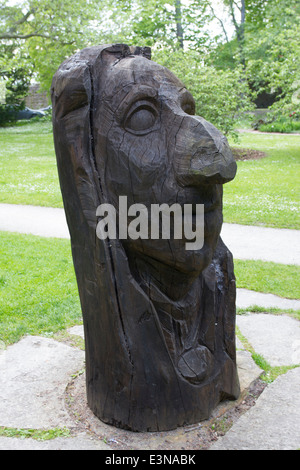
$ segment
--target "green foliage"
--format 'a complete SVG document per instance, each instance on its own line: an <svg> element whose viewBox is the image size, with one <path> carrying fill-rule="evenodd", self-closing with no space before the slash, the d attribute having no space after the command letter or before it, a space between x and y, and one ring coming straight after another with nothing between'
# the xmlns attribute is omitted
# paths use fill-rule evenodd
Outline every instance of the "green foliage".
<svg viewBox="0 0 300 470"><path fill-rule="evenodd" d="M131 22L132 28L132 38L134 41L141 42L146 45L153 46L155 43L162 44L166 42L170 44L175 41L176 43L176 38L174 26L174 16L175 10L172 10L171 5L172 2L166 2L159 0L150 0L146 2L138 1L136 6L136 10Z"/></svg>
<svg viewBox="0 0 300 470"><path fill-rule="evenodd" d="M282 6L283 10L280 15L276 16L275 10L270 9L270 20L267 24L260 32L259 36L256 36L256 40L249 41L247 49L248 60L247 63L247 74L258 90L262 85L265 90L269 92L276 90L280 91L279 99L272 107L273 111L278 115L283 113L290 114L295 111L299 110L300 101L299 97L300 89L300 17L298 9L292 4L284 7L284 1Z"/></svg>
<svg viewBox="0 0 300 470"><path fill-rule="evenodd" d="M241 67L237 67L233 70L217 70L216 67L204 65L200 55L195 51L184 52L180 51L176 51L171 54L169 51L154 51L153 60L167 67L178 76L193 95L196 102L196 113L212 123L226 135L230 134L236 137L235 124L239 117L239 115L254 108L249 97L251 93L246 82L243 77L243 72Z"/></svg>
<svg viewBox="0 0 300 470"><path fill-rule="evenodd" d="M234 70L237 65L236 57L238 48L237 41L238 40L234 39L229 42L220 43L213 49L207 57L205 57L205 62L207 65L211 65L215 67L219 70Z"/></svg>
<svg viewBox="0 0 300 470"><path fill-rule="evenodd" d="M180 48L180 43L178 27L182 29L184 43L190 43L193 48L194 47L206 49L209 42L209 36L204 26L208 18L206 8L207 4L207 0L190 0L189 3L176 0L149 0L117 1L113 0L108 4L111 12L109 25L114 27L110 31L106 31L106 36L111 41L120 41L134 44L154 47L154 49L167 47L173 50ZM180 16L176 9L176 5L180 7ZM103 39L103 29L98 38L102 34Z"/></svg>
<svg viewBox="0 0 300 470"><path fill-rule="evenodd" d="M273 122L274 123L263 124L259 126L259 130L263 132L274 132L285 133L300 132L300 121L296 121L284 119L285 118L279 118L279 119Z"/></svg>
<svg viewBox="0 0 300 470"><path fill-rule="evenodd" d="M78 49L85 47L93 41L96 24L100 19L104 1L94 0L87 1L83 0L25 0L12 7L7 0L0 0L1 17L0 24L0 37L2 41L0 49L0 61L5 54L10 63L16 52L23 57L37 76L43 88L49 91L53 74L57 69L61 62Z"/></svg>
<svg viewBox="0 0 300 470"><path fill-rule="evenodd" d="M0 49L1 54L0 55L0 81L2 84L2 99L0 103L0 126L1 126L9 122L15 122L16 111L24 108L25 104L25 98L27 95L29 89L30 81L32 74L30 67L24 59L17 53L10 57L13 52L11 46L6 47L2 46Z"/></svg>
<svg viewBox="0 0 300 470"><path fill-rule="evenodd" d="M300 8L299 0L219 0L218 4L209 0L145 0L87 0L23 0L14 6L7 0L0 0L1 15L0 20L0 73L10 74L7 84L7 99L19 100L17 91L9 88L13 74L22 73L25 81L34 76L41 84L43 88L49 91L53 74L63 60L77 50L91 45L114 42L121 42L152 46L154 59L170 68L176 73L194 94L197 102L197 112L210 120L226 134L233 134L237 115L251 108L250 102L260 91L277 92L279 98L272 108L275 117L283 114L288 115L299 110L300 100ZM223 35L213 34L211 20L219 22ZM229 18L235 33L232 37L226 31ZM225 12L228 17L222 17L221 10ZM182 45L179 35L180 29L183 40Z"/></svg>
<svg viewBox="0 0 300 470"><path fill-rule="evenodd" d="M30 83L30 73L28 68L22 67L14 68L8 70L1 70L0 74L1 80L5 81L6 89L6 104L9 104L22 106L24 102L24 99L28 91Z"/></svg>
<svg viewBox="0 0 300 470"><path fill-rule="evenodd" d="M300 112L293 111L291 114L287 115L283 114L275 113L271 110L263 116L261 116L256 120L252 123L252 127L257 130L264 132L294 133L300 133Z"/></svg>
<svg viewBox="0 0 300 470"><path fill-rule="evenodd" d="M246 12L242 41L237 34L237 28L240 24L235 25L236 35L228 42L221 41L216 49L209 54L208 62L223 70L234 69L241 61L241 57L247 80L253 91L258 94L262 92L277 94L277 100L271 108L274 116L288 115L299 110L300 102L300 4L298 0L274 0L267 2L259 0L245 0ZM238 9L241 5L242 1L223 0L223 4L231 5L236 4L234 10L237 18Z"/></svg>

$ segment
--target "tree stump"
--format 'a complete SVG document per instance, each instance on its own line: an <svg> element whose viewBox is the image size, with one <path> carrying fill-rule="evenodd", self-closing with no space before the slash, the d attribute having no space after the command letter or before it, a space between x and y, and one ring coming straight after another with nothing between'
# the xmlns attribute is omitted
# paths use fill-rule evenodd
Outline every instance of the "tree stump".
<svg viewBox="0 0 300 470"><path fill-rule="evenodd" d="M195 423L208 418L215 407L222 399L236 399L239 395L235 346L235 298L236 290L232 256L220 237L222 222L222 186L235 177L236 165L226 139L214 126L195 114L195 104L193 98L180 81L167 69L151 61L151 49L117 44L86 48L65 61L54 75L52 89L54 139L60 183L71 240L72 252L83 316L86 350L86 381L88 405L97 417L109 424L133 431L163 431ZM169 239L145 237L121 237L120 232L129 227L120 226L120 196L126 196L128 207L145 207L149 212L154 204L204 206L204 232L203 247L186 250L187 237L176 238L171 228ZM99 220L97 207L107 203L116 209L116 238L109 234L101 239L96 233ZM127 224L133 221L132 215L128 214Z"/></svg>

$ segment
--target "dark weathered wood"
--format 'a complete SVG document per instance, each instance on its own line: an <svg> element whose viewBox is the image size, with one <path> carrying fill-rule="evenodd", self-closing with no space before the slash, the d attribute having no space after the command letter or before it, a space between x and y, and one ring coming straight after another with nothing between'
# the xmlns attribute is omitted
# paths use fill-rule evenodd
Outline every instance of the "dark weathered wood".
<svg viewBox="0 0 300 470"><path fill-rule="evenodd" d="M150 60L150 49L129 47L125 45L105 45L85 49L64 62L54 76L52 88L54 138L60 182L71 239L72 251L83 315L86 346L87 397L90 408L104 422L135 431L163 431L206 419L220 400L238 398L239 392L235 353L235 281L232 256L219 237L222 223L222 184L234 178L236 169L227 141L216 128L200 117L194 116L194 101L182 83L169 71ZM96 209L101 203L111 203L117 208L119 195L127 195L129 205L140 202L148 208L155 203L205 204L205 237L203 249L187 252L184 240L141 240L99 239L96 235L97 220Z"/></svg>

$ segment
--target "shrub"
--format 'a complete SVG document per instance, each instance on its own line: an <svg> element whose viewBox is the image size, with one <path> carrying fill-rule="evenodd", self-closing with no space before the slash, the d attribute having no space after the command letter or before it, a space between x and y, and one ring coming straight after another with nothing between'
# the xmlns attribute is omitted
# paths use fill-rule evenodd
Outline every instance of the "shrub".
<svg viewBox="0 0 300 470"><path fill-rule="evenodd" d="M250 99L251 93L247 83L244 79L242 69L238 67L234 70L218 70L213 66L208 66L201 63L201 57L197 52L193 51L184 52L160 50L153 53L153 60L165 66L169 69L184 83L187 88L194 96L196 103L196 113L212 123L226 135L236 136L235 126L239 118L246 111L254 110L254 106Z"/></svg>
<svg viewBox="0 0 300 470"><path fill-rule="evenodd" d="M300 132L300 126L299 113L293 112L287 116L285 115L280 115L271 111L264 116L265 117L261 117L256 121L252 123L252 127L263 132L274 132L285 133Z"/></svg>
<svg viewBox="0 0 300 470"><path fill-rule="evenodd" d="M2 98L4 102L0 103L0 126L3 126L8 123L12 123L16 121L16 116L18 111L24 109L25 105L25 98L28 92L30 83L30 73L26 67L13 67L7 71L3 68L0 72L0 78L2 83L5 82L5 90L2 90Z"/></svg>
<svg viewBox="0 0 300 470"><path fill-rule="evenodd" d="M294 121L290 120L290 121L282 119L283 120L278 120L268 124L262 124L259 128L260 131L265 132L271 132L288 133L300 131L300 121Z"/></svg>

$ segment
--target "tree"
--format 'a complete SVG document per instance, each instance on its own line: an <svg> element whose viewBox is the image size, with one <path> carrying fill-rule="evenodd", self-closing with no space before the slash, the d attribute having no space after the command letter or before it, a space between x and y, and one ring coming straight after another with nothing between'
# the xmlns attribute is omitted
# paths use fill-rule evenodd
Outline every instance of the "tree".
<svg viewBox="0 0 300 470"><path fill-rule="evenodd" d="M0 37L1 41L0 52L0 59L6 56L10 62L15 54L25 56L29 65L37 75L44 88L49 90L53 73L64 59L71 54L92 42L94 35L94 27L92 20L100 16L102 0L24 0L12 7L8 0L0 0L1 17L0 24ZM7 52L9 48L13 51L11 56L7 57Z"/></svg>
<svg viewBox="0 0 300 470"><path fill-rule="evenodd" d="M83 35L83 27L91 18L91 2L87 2L80 0L51 0L24 0L15 6L11 6L7 0L1 0L0 7L1 11L0 36L0 40L25 40L33 37L38 38L42 38L54 41L74 43L76 35Z"/></svg>
<svg viewBox="0 0 300 470"><path fill-rule="evenodd" d="M7 122L15 120L16 111L25 108L25 101L29 88L33 70L22 51L15 47L15 44L11 43L11 44L2 45L0 57L0 80L2 92L2 97L0 105L0 126Z"/></svg>
<svg viewBox="0 0 300 470"><path fill-rule="evenodd" d="M176 0L175 3L175 10L176 30L176 34L178 43L180 48L182 49L184 48L183 37L182 15L181 6L181 2L180 0Z"/></svg>
<svg viewBox="0 0 300 470"><path fill-rule="evenodd" d="M6 70L2 69L0 73L0 83L2 83L2 100L0 100L0 124L1 126L8 122L14 122L16 117L16 112L24 108L25 106L25 98L28 92L30 83L30 70L28 70L26 63L23 67L20 63L18 66Z"/></svg>
<svg viewBox="0 0 300 470"><path fill-rule="evenodd" d="M200 47L207 43L208 35L203 29L205 23L208 15L205 13L207 2L206 0L191 0L183 2L180 0L171 0L167 1L163 0L127 0L125 10L122 2L114 1L110 3L113 12L111 17L116 25L122 25L122 28L118 28L118 38L128 42L150 46L157 48L167 47L173 50L182 49L189 47Z"/></svg>
<svg viewBox="0 0 300 470"><path fill-rule="evenodd" d="M248 37L248 32L254 30L256 31L264 25L266 18L267 3L273 2L275 0L270 0L267 2L264 0L220 0L217 8L212 0L208 0L208 7L211 13L211 19L217 20L221 27L227 44L226 51L230 51L232 55L235 54L235 62L241 63L245 69L245 48ZM230 38L228 28L225 23L224 15L222 15L222 11L223 9L228 18L230 18L231 25L234 31L234 38Z"/></svg>
<svg viewBox="0 0 300 470"><path fill-rule="evenodd" d="M178 48L183 49L184 45L189 45L197 48L206 47L208 34L202 32L206 19L205 12L206 0L191 0L187 3L180 0L117 0L44 0L22 0L16 5L12 6L8 0L0 0L1 17L0 22L0 58L6 56L9 47L13 52L11 58L16 53L27 59L29 65L43 89L49 90L53 74L61 62L77 50L90 45L111 42L123 42L158 47L167 47L174 50ZM197 8L193 10L196 2Z"/></svg>
<svg viewBox="0 0 300 470"><path fill-rule="evenodd" d="M263 23L256 37L250 36L246 50L247 64L247 75L257 89L261 89L262 87L268 91L277 90L278 94L278 100L271 108L278 113L283 113L290 114L294 112L299 112L299 102L296 97L300 89L300 6L298 0L272 0L266 9L267 20Z"/></svg>
<svg viewBox="0 0 300 470"><path fill-rule="evenodd" d="M240 0L240 2L238 2L234 0L224 0L225 5L228 6L232 20L235 30L237 39L239 44L242 50L243 47L245 31L246 13L246 0ZM236 10L238 10L240 14L240 21L237 17Z"/></svg>
<svg viewBox="0 0 300 470"><path fill-rule="evenodd" d="M235 34L231 40L224 25L224 36L217 47L209 56L205 63L213 65L222 70L235 69L238 64L242 64L244 69L244 75L255 94L266 93L270 95L276 95L277 100L271 109L288 114L295 113L299 104L296 98L299 88L300 74L300 5L298 0L271 0L267 2L260 0L245 0L245 16L241 15L239 24L237 21L238 15L242 10L242 2L227 0L222 0L222 4L227 7L228 15L231 11L232 25L236 20ZM218 19L224 23L218 12ZM212 16L216 18L215 10ZM239 29L243 23L243 30Z"/></svg>

